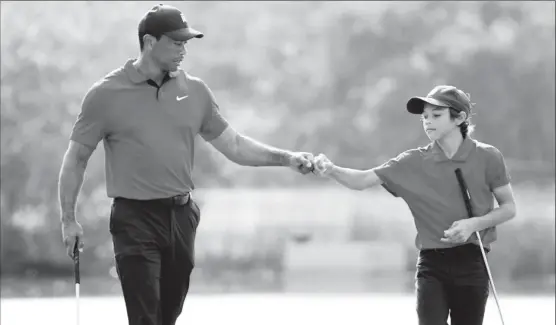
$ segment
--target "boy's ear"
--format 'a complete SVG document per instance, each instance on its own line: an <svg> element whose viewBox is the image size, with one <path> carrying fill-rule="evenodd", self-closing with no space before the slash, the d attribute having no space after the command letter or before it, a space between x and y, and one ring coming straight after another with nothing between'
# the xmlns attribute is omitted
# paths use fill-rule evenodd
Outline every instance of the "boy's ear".
<svg viewBox="0 0 556 325"><path fill-rule="evenodd" d="M465 112L460 112L459 114L459 118L461 122L457 125L461 124L467 120L467 113Z"/></svg>

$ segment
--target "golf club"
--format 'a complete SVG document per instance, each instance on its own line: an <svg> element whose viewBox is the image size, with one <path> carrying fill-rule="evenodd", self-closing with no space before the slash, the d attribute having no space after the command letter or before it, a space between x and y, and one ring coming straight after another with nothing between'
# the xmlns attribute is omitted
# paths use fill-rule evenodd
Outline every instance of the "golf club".
<svg viewBox="0 0 556 325"><path fill-rule="evenodd" d="M78 245L79 247L79 239L77 236L73 251L74 257L73 255L74 263L74 273L76 301L76 324L79 325L79 306L80 284L80 269L79 265L80 261L79 250Z"/></svg>
<svg viewBox="0 0 556 325"><path fill-rule="evenodd" d="M475 234L478 239L485 266L487 271L490 283L494 296L497 306L502 324L504 325L504 321L497 293L495 287L493 279L487 259L487 258L482 241L480 235L478 231L476 231ZM469 191L464 179L460 168L456 168L455 173L461 190L469 218L473 218L474 217L471 204Z"/></svg>

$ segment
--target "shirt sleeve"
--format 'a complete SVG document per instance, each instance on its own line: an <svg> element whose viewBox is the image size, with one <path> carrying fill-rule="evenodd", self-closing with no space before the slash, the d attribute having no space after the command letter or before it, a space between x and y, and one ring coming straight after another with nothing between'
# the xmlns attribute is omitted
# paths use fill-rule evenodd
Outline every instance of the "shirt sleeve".
<svg viewBox="0 0 556 325"><path fill-rule="evenodd" d="M501 186L509 184L511 179L505 160L501 152L496 148L492 146L492 150L487 151L488 153L486 173L486 179L489 187L491 191Z"/></svg>
<svg viewBox="0 0 556 325"><path fill-rule="evenodd" d="M382 164L374 169L376 174L382 182L382 186L395 197L402 197L408 181L414 179L416 159L415 158L415 150L408 150Z"/></svg>
<svg viewBox="0 0 556 325"><path fill-rule="evenodd" d="M97 87L92 87L87 93L83 99L80 112L73 127L70 139L84 145L95 149L98 144L105 136L105 122L106 118L105 113L105 107L101 102Z"/></svg>
<svg viewBox="0 0 556 325"><path fill-rule="evenodd" d="M203 138L207 141L211 141L221 135L223 131L227 128L229 124L225 118L221 115L219 107L217 103L214 95L209 87L205 83L201 81L201 84L206 93L205 113L203 121L201 126L200 133Z"/></svg>

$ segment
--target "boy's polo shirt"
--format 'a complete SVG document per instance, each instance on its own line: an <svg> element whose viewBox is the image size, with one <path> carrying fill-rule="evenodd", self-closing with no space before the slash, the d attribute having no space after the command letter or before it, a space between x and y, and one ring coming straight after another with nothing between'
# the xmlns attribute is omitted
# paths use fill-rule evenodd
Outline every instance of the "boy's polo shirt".
<svg viewBox="0 0 556 325"><path fill-rule="evenodd" d="M95 149L100 140L104 140L106 172L107 193L109 197L123 197L133 199L151 199L168 197L188 192L194 189L191 173L193 168L195 138L199 133L207 142L218 137L228 125L225 119L220 115L218 106L211 91L203 81L178 70L177 76L168 78L159 89L148 83L147 78L136 69L131 58L124 66L107 75L90 89L83 100L82 109L75 124L70 139Z"/></svg>
<svg viewBox="0 0 556 325"><path fill-rule="evenodd" d="M498 149L492 146L466 137L452 159L448 159L436 142L430 144L426 147L408 150L378 167L374 170L383 183L383 187L395 196L400 197L406 202L413 216L417 231L416 243L417 249L447 248L458 245L445 243L440 240L444 235L444 231L448 229L455 221L468 218L467 212L461 191L454 171L459 167L467 184L471 199L474 215L479 217L488 213L494 209L495 199L492 192L495 188L508 184L511 180L502 155ZM496 240L496 227L482 230L481 235L485 247L490 249L490 243ZM473 234L467 242L479 244Z"/></svg>

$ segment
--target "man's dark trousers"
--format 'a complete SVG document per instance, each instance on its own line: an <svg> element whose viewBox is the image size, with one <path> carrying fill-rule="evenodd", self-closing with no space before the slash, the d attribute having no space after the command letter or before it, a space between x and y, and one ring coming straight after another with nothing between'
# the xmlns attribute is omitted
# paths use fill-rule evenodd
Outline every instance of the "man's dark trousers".
<svg viewBox="0 0 556 325"><path fill-rule="evenodd" d="M117 271L121 284L127 311L129 325L174 325L182 310L185 298L189 289L190 274L194 266L194 243L196 230L200 220L200 211L195 202L187 195L167 199L149 200L133 200L122 198L115 198L112 205L110 220L110 231L112 235Z"/></svg>
<svg viewBox="0 0 556 325"><path fill-rule="evenodd" d="M419 325L446 325L449 315L452 325L482 325L489 291L489 279L480 248L472 243L453 248L433 250L420 250L417 266L416 278L417 312L419 320Z"/></svg>

